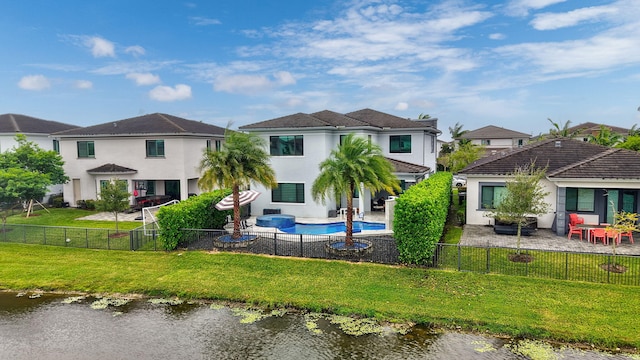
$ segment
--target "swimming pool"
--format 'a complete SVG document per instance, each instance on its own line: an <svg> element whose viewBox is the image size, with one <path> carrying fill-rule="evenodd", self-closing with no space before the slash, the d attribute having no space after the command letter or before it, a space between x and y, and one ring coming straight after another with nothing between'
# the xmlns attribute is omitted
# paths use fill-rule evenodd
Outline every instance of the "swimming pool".
<svg viewBox="0 0 640 360"><path fill-rule="evenodd" d="M346 232L346 226L345 222L337 222L333 223L325 223L315 224L295 223L293 227L280 228L280 230L286 233L313 235L321 235L342 232ZM358 221L353 221L353 232L356 233L366 230L385 230L385 224L381 223Z"/></svg>

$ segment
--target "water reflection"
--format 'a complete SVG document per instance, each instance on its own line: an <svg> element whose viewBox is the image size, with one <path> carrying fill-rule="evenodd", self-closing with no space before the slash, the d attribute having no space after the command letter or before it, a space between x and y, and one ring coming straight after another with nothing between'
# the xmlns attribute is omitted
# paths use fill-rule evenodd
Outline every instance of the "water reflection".
<svg viewBox="0 0 640 360"><path fill-rule="evenodd" d="M162 305L140 300L130 302L125 305L98 310L92 308L93 297L70 303L62 303L67 296L47 294L31 299L27 296L17 297L15 293L0 293L0 359L202 359L453 359L525 359L510 350L502 339L466 334L451 333L435 334L428 329L420 327L413 328L408 334L402 335L387 329L380 335L351 336L344 333L337 325L322 319L317 322L319 334L309 330L304 317L298 314L268 317L252 323L245 323L229 308L214 309L202 304ZM553 355L565 359L625 359L625 356L555 349Z"/></svg>

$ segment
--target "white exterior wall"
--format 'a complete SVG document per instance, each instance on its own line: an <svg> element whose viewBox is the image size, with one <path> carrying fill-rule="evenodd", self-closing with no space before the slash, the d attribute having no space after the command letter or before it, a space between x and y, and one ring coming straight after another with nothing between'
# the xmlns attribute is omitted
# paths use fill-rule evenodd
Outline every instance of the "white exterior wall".
<svg viewBox="0 0 640 360"><path fill-rule="evenodd" d="M420 130L411 130L405 131L399 130L379 132L366 130L355 131L346 129L337 131L294 129L263 131L257 134L266 141L268 147L270 136L303 135L304 151L304 156L270 156L271 165L276 174L276 178L279 183L303 183L305 190L305 203L296 204L271 202L271 190L259 185L252 184L252 188L262 193L251 205L252 216L262 215L264 209L279 208L283 214L289 214L301 217L327 217L329 210L333 210L339 207L346 207L346 201L344 197L338 202L330 198L325 199L325 204L313 200L311 193L312 186L319 173L319 164L329 157L331 150L338 148L340 135L346 135L353 132L365 138L371 137L371 141L381 147L384 156L403 161L428 166L435 171L436 167L436 154L435 143L431 153L431 141L436 141L435 135L431 136ZM389 153L389 139L390 135L412 135L412 153ZM358 198L353 200L353 206L363 211L371 211L371 194L368 190ZM415 178L411 177L408 182L414 182Z"/></svg>
<svg viewBox="0 0 640 360"><path fill-rule="evenodd" d="M480 183L501 184L505 184L505 177L495 176L487 176L483 177L467 175L467 190L466 223L472 225L493 225L494 221L493 218L487 216L488 211L480 208L481 196ZM549 206L549 210L547 214L542 216L538 216L538 228L551 228L555 217L557 193L557 188L555 184L544 178L541 182L546 192L550 193L545 197L545 201Z"/></svg>
<svg viewBox="0 0 640 360"><path fill-rule="evenodd" d="M155 136L148 137L113 137L91 138L60 138L60 152L65 160L65 173L73 180L64 185L65 201L75 204L77 200L96 199L98 191L100 180L107 180L113 177L128 181L129 191L133 192L132 180L156 180L156 194L165 194L164 180L180 180L180 199L186 199L189 193L199 193L194 185L194 179L199 178L198 166L206 146L207 137ZM91 175L86 171L110 163L137 170L136 174L110 175ZM164 140L165 157L146 157L146 140ZM77 158L77 141L94 141L95 158ZM76 199L74 195L73 179L80 179L80 198Z"/></svg>

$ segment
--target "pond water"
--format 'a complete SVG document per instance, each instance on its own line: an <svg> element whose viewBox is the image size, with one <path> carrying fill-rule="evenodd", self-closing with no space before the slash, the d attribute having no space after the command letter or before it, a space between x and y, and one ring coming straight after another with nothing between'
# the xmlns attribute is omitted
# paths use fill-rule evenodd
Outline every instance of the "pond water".
<svg viewBox="0 0 640 360"><path fill-rule="evenodd" d="M525 359L522 354L532 343L518 343L492 337L457 333L445 333L437 334L426 328L413 326L404 334L387 327L378 328L380 333L356 336L347 334L350 330L337 324L340 320L319 314L281 313L267 314L208 304L170 304L163 301L134 300L129 302L119 302L114 299L82 298L50 294L43 294L0 292L0 359L248 359ZM555 348L539 343L533 346L533 351L551 356L545 359L629 359L625 356ZM519 345L520 353L514 351L514 345Z"/></svg>

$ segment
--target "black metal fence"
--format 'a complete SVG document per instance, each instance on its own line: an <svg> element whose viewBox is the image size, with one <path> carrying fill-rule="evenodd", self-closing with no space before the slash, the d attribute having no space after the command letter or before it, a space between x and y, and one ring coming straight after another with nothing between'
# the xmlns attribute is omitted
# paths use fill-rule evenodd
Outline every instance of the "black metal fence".
<svg viewBox="0 0 640 360"><path fill-rule="evenodd" d="M515 248L466 246L451 244L437 244L435 254L428 267L470 272L498 274L640 286L640 256L621 255L528 249L521 249L522 256L514 260ZM335 259L390 264L401 263L393 236L357 236L354 240L371 243L370 249L347 254L337 254L331 250L330 243L344 241L344 236L286 234L282 233L243 231L243 241L220 241L221 236L230 235L226 230L185 229L185 240L177 246L183 249L228 251L310 258ZM0 235L0 241L7 242L88 248L94 249L163 251L159 241L157 228L145 227L117 234L114 230L8 224L4 226Z"/></svg>

